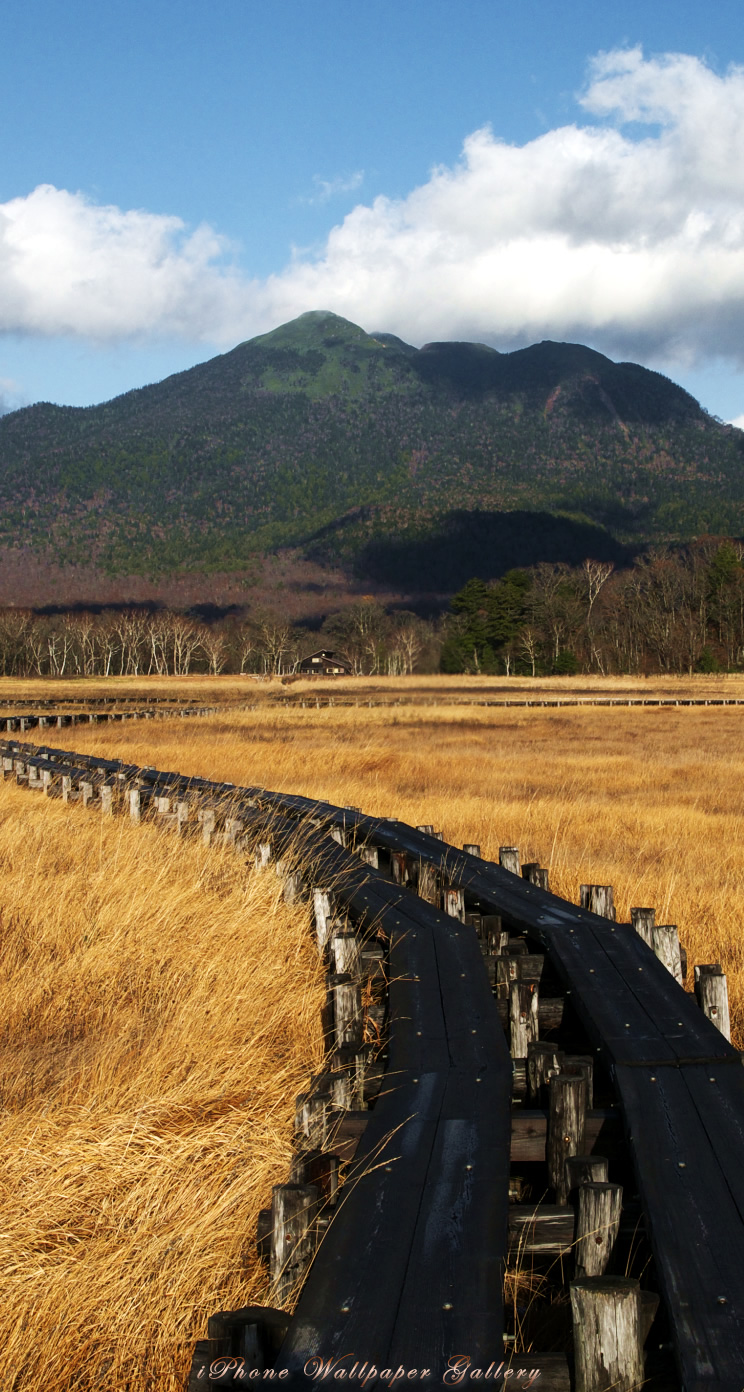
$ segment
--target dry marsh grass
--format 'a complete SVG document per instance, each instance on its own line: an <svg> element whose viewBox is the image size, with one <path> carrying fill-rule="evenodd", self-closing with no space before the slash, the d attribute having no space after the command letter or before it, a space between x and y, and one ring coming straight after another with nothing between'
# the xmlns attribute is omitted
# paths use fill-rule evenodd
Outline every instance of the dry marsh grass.
<svg viewBox="0 0 744 1392"><path fill-rule="evenodd" d="M42 1388L174 1389L181 1387L191 1341L203 1334L205 1313L268 1296L252 1243L257 1211L288 1170L294 1097L320 1062L320 973L302 914L284 907L272 875L247 875L237 855L170 838L156 828L101 819L4 785L0 790L2 1096L0 1170L7 1216L0 1239L2 1384L17 1392ZM459 705L457 691L441 680L426 686L434 705L317 708L272 705L200 719L79 728L50 736L80 749L237 783L295 791L441 828L451 842L477 841L490 858L506 843L550 867L553 888L575 902L580 881L613 883L622 919L633 904L653 904L661 921L677 921L692 962L721 960L728 973L735 1041L744 1044L744 712L731 708L504 710Z"/></svg>
<svg viewBox="0 0 744 1392"><path fill-rule="evenodd" d="M654 905L659 922L677 922L692 964L720 960L728 974L734 1036L744 1045L744 711L737 708L636 708L495 709L457 706L409 707L262 708L192 721L75 729L75 746L228 781L302 793L418 824L435 824L452 843L479 842L486 857L497 857L499 844L520 845L524 859L548 864L555 891L577 903L580 882L613 883L620 918L628 920L631 905Z"/></svg>
<svg viewBox="0 0 744 1392"><path fill-rule="evenodd" d="M323 1057L318 1014L324 993L305 913L282 904L279 882L268 872L246 874L238 855L172 839L155 829L114 822L0 786L1 932L0 1178L4 1213L0 1238L0 1365L6 1389L174 1389L183 1387L194 1339L203 1336L208 1312L267 1299L266 1277L256 1258L254 1240L257 1211L270 1200L271 1184L285 1181L290 1157L294 1098Z"/></svg>

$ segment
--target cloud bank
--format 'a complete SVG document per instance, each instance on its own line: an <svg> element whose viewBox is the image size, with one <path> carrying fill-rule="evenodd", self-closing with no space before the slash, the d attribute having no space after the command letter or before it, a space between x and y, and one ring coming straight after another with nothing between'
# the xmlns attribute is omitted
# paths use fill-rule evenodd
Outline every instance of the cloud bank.
<svg viewBox="0 0 744 1392"><path fill-rule="evenodd" d="M175 336L227 346L312 308L329 308L371 328L387 329L417 343L433 338L481 338L503 348L544 338L587 340L616 355L695 362L714 355L744 363L744 68L733 67L720 76L695 57L675 53L648 59L638 48L601 54L591 63L580 122L552 130L522 146L508 145L487 127L468 135L458 164L435 169L426 183L399 201L383 197L357 206L330 233L320 256L295 259L269 279L252 279L236 264L224 239L207 225L190 232L178 218L96 205L82 195L44 186L0 206L0 330L42 335L76 334L99 340Z"/></svg>

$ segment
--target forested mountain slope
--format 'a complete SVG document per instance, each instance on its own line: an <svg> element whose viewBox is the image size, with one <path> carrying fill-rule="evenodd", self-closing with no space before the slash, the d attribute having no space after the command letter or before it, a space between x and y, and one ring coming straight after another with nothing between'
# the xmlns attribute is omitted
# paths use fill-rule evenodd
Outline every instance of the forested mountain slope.
<svg viewBox="0 0 744 1392"><path fill-rule="evenodd" d="M449 536L465 547L510 545L509 565L519 563L519 545L527 546L526 564L558 545L564 559L579 561L582 554L620 554L624 545L711 532L744 532L744 434L709 417L691 396L666 378L632 363L617 364L584 346L546 342L507 355L474 343L435 343L416 350L390 334L371 334L331 313L315 312L157 384L87 409L39 404L0 418L0 547L32 546L67 564L94 562L102 571L159 575L180 571L237 571L259 554L282 546L299 547L310 559L409 587L418 562L425 570Z"/></svg>

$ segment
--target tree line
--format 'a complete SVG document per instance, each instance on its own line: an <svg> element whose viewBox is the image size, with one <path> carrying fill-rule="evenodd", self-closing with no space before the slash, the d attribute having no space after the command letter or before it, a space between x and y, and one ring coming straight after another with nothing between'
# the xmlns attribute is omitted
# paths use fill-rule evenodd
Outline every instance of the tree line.
<svg viewBox="0 0 744 1392"><path fill-rule="evenodd" d="M744 666L744 544L737 541L706 538L681 548L654 547L626 568L616 570L612 563L586 559L580 567L542 563L529 570L512 570L495 583L470 580L452 600L452 613L441 650L440 663L443 672L546 674L690 673L738 670Z"/></svg>
<svg viewBox="0 0 744 1392"><path fill-rule="evenodd" d="M100 613L72 612L47 615L14 608L0 609L0 675L20 677L82 677L218 675L222 673L280 676L296 674L304 657L324 646L346 654L355 674L411 675L423 657L431 670L436 670L440 648L435 627L411 613L389 614L372 599L363 600L330 617L317 633L268 613L206 623L188 614L167 610L147 611L129 607Z"/></svg>
<svg viewBox="0 0 744 1392"><path fill-rule="evenodd" d="M587 558L580 566L547 563L511 571L489 583L473 577L454 597L447 614L430 621L408 611L387 611L372 597L366 597L329 616L317 632L267 612L207 623L183 612L126 608L98 613L72 612L48 615L12 608L0 609L0 675L22 677L129 676L249 673L278 677L296 674L304 657L323 646L346 655L355 674L400 676L429 672L517 675L628 674L732 671L744 668L744 542L706 538L685 547L655 547L624 568Z"/></svg>

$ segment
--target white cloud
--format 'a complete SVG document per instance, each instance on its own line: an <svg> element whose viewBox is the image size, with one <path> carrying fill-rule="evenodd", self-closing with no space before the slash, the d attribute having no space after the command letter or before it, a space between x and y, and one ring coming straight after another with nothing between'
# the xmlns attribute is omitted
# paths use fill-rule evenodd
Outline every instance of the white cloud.
<svg viewBox="0 0 744 1392"><path fill-rule="evenodd" d="M0 377L0 416L17 409L25 403L19 384L14 379Z"/></svg>
<svg viewBox="0 0 744 1392"><path fill-rule="evenodd" d="M359 170L348 176L340 176L330 179L324 179L317 175L313 176L314 193L301 201L310 204L320 204L347 193L355 191L360 188L364 180L364 170Z"/></svg>
<svg viewBox="0 0 744 1392"><path fill-rule="evenodd" d="M730 420L728 423L738 428L739 429L744 430L744 413Z"/></svg>
<svg viewBox="0 0 744 1392"><path fill-rule="evenodd" d="M697 58L675 53L645 60L639 48L598 55L591 65L587 88L579 100L587 120L549 131L523 146L506 145L488 127L468 135L458 164L434 170L427 182L399 201L381 197L356 207L331 231L320 256L296 259L265 281L251 280L229 262L226 243L208 226L189 233L177 218L94 205L82 196L45 186L0 207L0 328L40 334L74 333L101 338L174 335L222 343L232 343L312 308L330 308L373 329L386 328L418 343L430 338L475 337L506 347L545 337L588 340L614 354L691 363L712 356L744 360L744 69L735 66L719 76ZM335 190L335 181L318 181L319 190Z"/></svg>

